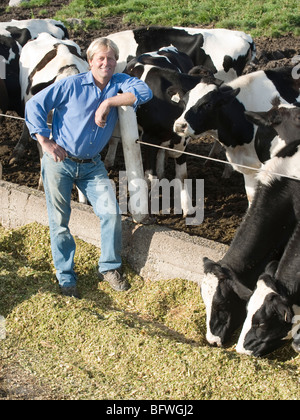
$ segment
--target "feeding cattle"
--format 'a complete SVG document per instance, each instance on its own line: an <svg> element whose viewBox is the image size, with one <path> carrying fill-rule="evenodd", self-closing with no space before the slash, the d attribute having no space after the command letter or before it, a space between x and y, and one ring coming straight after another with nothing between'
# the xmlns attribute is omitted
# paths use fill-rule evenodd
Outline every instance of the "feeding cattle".
<svg viewBox="0 0 300 420"><path fill-rule="evenodd" d="M246 314L246 304L254 289L259 276L271 260L280 258L296 223L293 208L287 206L283 196L282 200L277 200L281 193L281 189L270 189L259 184L254 200L236 234L229 249L221 261L215 262L204 257L204 270L205 274L201 283L201 294L206 307L207 342L221 346L229 340L231 335L244 321ZM272 212L267 210L272 208Z"/></svg>
<svg viewBox="0 0 300 420"><path fill-rule="evenodd" d="M22 102L25 104L31 97L47 86L66 77L88 71L88 64L81 56L81 52L79 46L74 42L70 40L59 40L47 33L41 33L36 39L29 42L23 47L20 59L20 78ZM29 138L29 133L26 125L24 124L22 135L16 147L16 153L22 153ZM43 152L39 149L41 157ZM81 196L80 201L85 201Z"/></svg>
<svg viewBox="0 0 300 420"><path fill-rule="evenodd" d="M186 105L183 114L174 122L174 131L179 135L184 137L191 136L197 136L206 131L213 129L217 130L219 140L225 148L227 158L235 170L243 173L245 181L245 186L249 202L252 201L256 185L255 171L237 165L243 165L247 167L259 168L262 162L266 160L274 154L272 147L272 141L276 135L273 129L265 130L257 130L257 126L248 120L244 114L245 110L250 111L268 111L272 100L278 95L283 103L293 103L300 98L299 92L300 82L292 77L292 68L286 67L272 70L260 71L244 75L229 83L218 86L214 83L200 83L194 89L187 93L183 99Z"/></svg>
<svg viewBox="0 0 300 420"><path fill-rule="evenodd" d="M278 266L273 264L267 268L265 273L260 276L255 290L249 301L247 308L247 316L236 349L240 353L257 356L263 356L277 349L288 339L292 339L292 333L295 328L292 321L300 315L300 192L300 180L281 178L276 175L261 173L259 177L260 182L277 198L274 206L282 208L278 220L285 218L287 209L295 215L296 221L295 226ZM300 178L300 140L288 145L278 153L276 157L272 159L265 165L265 169L292 177ZM272 203L270 203L270 214L277 213L277 209L272 208ZM281 207L284 203L285 208Z"/></svg>
<svg viewBox="0 0 300 420"><path fill-rule="evenodd" d="M207 29L193 28L171 27L157 27L153 26L149 27L125 31L109 35L108 38L112 39L118 46L121 54L118 63L117 72L122 72L125 68L129 60L142 54L151 51L158 51L160 48L172 45L182 52L186 53L192 60L195 66L202 65L209 69L219 78L225 81L229 81L241 75L245 67L255 56L255 46L251 36L242 32L223 29Z"/></svg>
<svg viewBox="0 0 300 420"><path fill-rule="evenodd" d="M217 263L204 258L204 267L205 275L201 285L201 291L207 312L207 339L212 344L223 345L228 339L233 331L244 321L246 302L249 298L259 276L269 261L280 257L293 232L297 222L294 208L298 205L291 206L290 201L293 197L293 193L289 193L285 185L287 181L284 179L269 187L267 172L262 172L259 178L265 182L259 182L256 194L252 205L248 211L228 251L222 260ZM260 124L272 126L284 141L289 144L299 132L299 122L300 110L297 106L279 105L277 100L270 111L265 113L247 113ZM272 158L266 165L264 169L286 174L289 166L288 160L282 159L282 167L273 167L277 158ZM290 181L296 193L299 189L299 181ZM286 153L294 150L294 143L285 148Z"/></svg>
<svg viewBox="0 0 300 420"><path fill-rule="evenodd" d="M13 20L9 22L0 22L0 57L4 61L1 63L1 72L0 77L4 79L7 95L6 110L16 111L21 116L23 116L24 110L21 102L19 76L19 59L22 47L30 40L36 38L40 32L47 32L60 39L68 38L68 34L67 30L61 22L50 19L32 19L28 20Z"/></svg>

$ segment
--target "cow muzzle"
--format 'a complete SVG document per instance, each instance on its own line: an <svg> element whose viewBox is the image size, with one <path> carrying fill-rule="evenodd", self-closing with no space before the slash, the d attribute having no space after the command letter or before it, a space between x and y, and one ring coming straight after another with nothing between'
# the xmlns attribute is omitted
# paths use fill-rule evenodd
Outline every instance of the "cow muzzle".
<svg viewBox="0 0 300 420"><path fill-rule="evenodd" d="M182 121L176 120L178 121L175 121L173 129L176 134L183 137L189 136L193 136L194 132L186 121Z"/></svg>

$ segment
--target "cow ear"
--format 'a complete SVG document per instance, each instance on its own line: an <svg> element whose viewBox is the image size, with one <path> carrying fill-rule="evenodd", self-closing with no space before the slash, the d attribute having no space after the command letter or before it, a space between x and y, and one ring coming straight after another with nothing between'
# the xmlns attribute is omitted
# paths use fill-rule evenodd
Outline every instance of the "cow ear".
<svg viewBox="0 0 300 420"><path fill-rule="evenodd" d="M211 273L215 275L219 280L224 280L228 278L228 272L222 267L220 263L216 262L213 261L205 257L203 258L204 268L204 273L206 274Z"/></svg>
<svg viewBox="0 0 300 420"><path fill-rule="evenodd" d="M232 283L232 287L237 296L241 299L247 302L249 300L253 293L253 291L248 288L242 284L242 283L235 279L234 279Z"/></svg>
<svg viewBox="0 0 300 420"><path fill-rule="evenodd" d="M207 68L203 66L199 65L192 68L188 73L189 75L194 76L200 76L201 78L201 82L203 82L209 84L214 84L217 86L221 86L224 82L225 81L215 78L215 77L213 72Z"/></svg>
<svg viewBox="0 0 300 420"><path fill-rule="evenodd" d="M273 260L275 261L272 261L267 265L265 269L265 273L272 277L273 279L275 276L275 274L277 270L279 263L280 262Z"/></svg>
<svg viewBox="0 0 300 420"><path fill-rule="evenodd" d="M270 314L275 313L273 312L277 313L281 320L287 323L292 323L292 320L294 315L291 306L285 298L280 295L273 293L267 298L268 300L267 307L269 308L270 312Z"/></svg>
<svg viewBox="0 0 300 420"><path fill-rule="evenodd" d="M245 111L244 113L248 121L249 121L256 125L261 126L271 126L271 125L268 119L268 113L266 112L259 112Z"/></svg>
<svg viewBox="0 0 300 420"><path fill-rule="evenodd" d="M222 92L222 95L220 96L220 100L219 104L222 105L226 105L232 102L240 92L240 88L234 89L222 88L221 86L220 92Z"/></svg>

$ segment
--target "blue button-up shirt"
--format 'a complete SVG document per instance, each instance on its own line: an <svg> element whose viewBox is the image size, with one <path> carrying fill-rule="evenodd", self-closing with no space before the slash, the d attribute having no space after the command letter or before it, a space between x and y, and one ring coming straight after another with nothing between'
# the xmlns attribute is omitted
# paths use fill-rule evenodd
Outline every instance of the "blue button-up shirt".
<svg viewBox="0 0 300 420"><path fill-rule="evenodd" d="M92 73L88 72L68 77L49 86L34 96L27 102L25 112L25 120L31 136L35 139L35 133L49 138L51 132L47 124L47 117L50 111L54 109L52 124L52 136L54 141L66 150L69 155L82 159L92 158L101 152L108 142L111 136L118 118L118 111L116 107L112 108L109 114L104 128L98 127L95 122L95 113L101 102L110 97L116 96L120 91L133 93L136 97L134 107L135 111L137 106L146 102L152 98L152 93L148 86L142 81L124 74L114 74L102 92L96 85Z"/></svg>

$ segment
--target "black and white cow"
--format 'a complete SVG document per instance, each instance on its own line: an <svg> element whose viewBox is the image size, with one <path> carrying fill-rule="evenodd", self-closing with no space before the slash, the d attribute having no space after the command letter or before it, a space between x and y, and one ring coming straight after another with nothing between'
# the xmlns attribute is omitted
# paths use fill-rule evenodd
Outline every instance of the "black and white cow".
<svg viewBox="0 0 300 420"><path fill-rule="evenodd" d="M112 39L118 46L120 50L120 56L116 72L123 72L129 60L144 53L152 51L158 51L160 48L172 45L182 52L186 53L192 60L195 66L202 65L211 70L220 79L226 81L230 81L241 75L245 67L255 57L255 46L251 36L242 32L223 29L207 29L193 28L171 27L157 27L154 26L137 29L124 31L109 35L108 38Z"/></svg>
<svg viewBox="0 0 300 420"><path fill-rule="evenodd" d="M293 333L299 328L294 324L300 323L300 168L300 141L289 144L265 165L265 169L292 177L297 177L298 180L289 179L266 173L261 173L258 180L262 185L275 200L274 204L276 208L272 208L272 203L266 201L266 206L270 206L269 214L278 213L278 207L282 210L278 215L277 224L287 216L287 211L293 214L296 220L295 226L278 265L273 263L259 278L254 292L251 297L247 306L247 316L236 348L237 352L257 356L264 356L282 346L286 340L293 338Z"/></svg>
<svg viewBox="0 0 300 420"><path fill-rule="evenodd" d="M4 80L8 96L7 107L6 105L7 110L11 110L16 112L22 117L24 110L21 103L19 77L19 59L22 47L30 40L36 38L40 32L47 32L59 39L63 39L68 37L68 32L62 22L50 19L31 19L29 20L13 20L9 22L0 22L0 68L1 72L0 77Z"/></svg>
<svg viewBox="0 0 300 420"><path fill-rule="evenodd" d="M12 20L8 22L0 22L0 34L4 36L13 38L16 41L23 47L28 41L36 38L40 33L45 32L49 33L55 37L59 39L66 39L69 37L67 29L62 22L56 20L50 19L31 19L27 20Z"/></svg>
<svg viewBox="0 0 300 420"><path fill-rule="evenodd" d="M246 65L254 59L256 52L255 45L251 37L243 32L223 29L206 29L174 27L157 27L153 26L133 30L129 30L109 35L108 38L112 39L118 46L120 51L120 56L116 70L116 72L122 72L126 67L128 62L133 58L152 51L157 51L164 47L172 46L189 56L195 66L201 65L212 72L214 75L224 81L229 81L241 75ZM112 138L105 161L106 167L113 166L117 144L116 138ZM158 153L159 159L159 167L163 167L164 158L163 160L164 153L162 151ZM156 65L161 66L158 60ZM117 133L114 137L118 137Z"/></svg>
<svg viewBox="0 0 300 420"><path fill-rule="evenodd" d="M204 276L200 285L201 293L206 309L207 341L213 345L223 346L230 338L233 332L244 323L246 315L246 305L255 287L258 278L270 261L280 258L282 254L296 223L293 211L289 206L285 207L285 200L278 202L278 196L282 191L270 191L259 184L253 202L235 236L229 249L221 261L215 262L204 257ZM268 207L273 210L273 212L268 211Z"/></svg>
<svg viewBox="0 0 300 420"><path fill-rule="evenodd" d="M167 154L175 159L176 178L180 179L182 187L184 186L183 181L187 178L186 157L182 154L189 140L179 136L173 132L173 124L175 120L181 113L183 109L181 104L177 100L176 92L171 92L170 88L174 83L179 84L185 89L190 89L202 80L202 75L191 76L186 73L194 66L191 60L185 53L179 52L175 47L165 47L156 52L148 53L142 55L129 62L125 70L127 74L141 79L146 82L153 92L153 96L152 100L138 108L137 113L137 122L142 132L141 140L148 143L165 146L175 150ZM153 174L163 179L165 152L152 147L147 149L147 153L145 153L144 165L145 175L149 181ZM191 202L186 191L182 188L181 195L181 206L184 217L188 214L191 207Z"/></svg>
<svg viewBox="0 0 300 420"><path fill-rule="evenodd" d="M201 284L201 291L207 313L207 339L212 344L223 345L230 337L231 333L243 323L246 312L246 302L251 295L259 276L264 270L267 264L274 259L280 258L293 232L297 222L294 209L289 203L290 195L285 196L285 179L274 186L269 187L267 180L268 172L262 172L256 193L253 202L237 232L233 241L228 251L222 260L216 263L204 258L204 267L205 275ZM299 126L300 108L287 105L280 105L276 102L268 113L247 113L260 124L271 126L276 129L277 133L288 142L298 134ZM272 169L273 158L266 165L264 169ZM284 165L280 168L280 173L286 174Z"/></svg>
<svg viewBox="0 0 300 420"><path fill-rule="evenodd" d="M270 145L276 134L273 130L257 130L257 126L246 118L244 111L269 111L270 103L278 95L283 103L292 103L299 100L300 79L293 79L292 68L286 67L272 70L259 71L242 76L231 82L218 86L213 83L200 83L194 89L187 93L183 99L185 103L185 109L183 113L174 123L174 132L182 137L197 136L206 131L212 129L217 130L219 140L225 148L227 158L235 170L243 173L245 180L245 186L249 202L251 204L257 182L254 171L236 165L243 165L249 167L257 168L274 153Z"/></svg>
<svg viewBox="0 0 300 420"><path fill-rule="evenodd" d="M66 77L88 71L89 67L87 62L82 58L80 47L74 42L70 40L60 40L47 33L42 33L34 40L30 41L23 47L20 58L20 79L22 103L24 107L27 101L34 95L49 85ZM22 154L25 148L29 138L29 133L26 124L24 124L22 135L15 149L16 153ZM86 200L80 195L80 202L86 202ZM40 156L42 157L42 152L39 147Z"/></svg>

